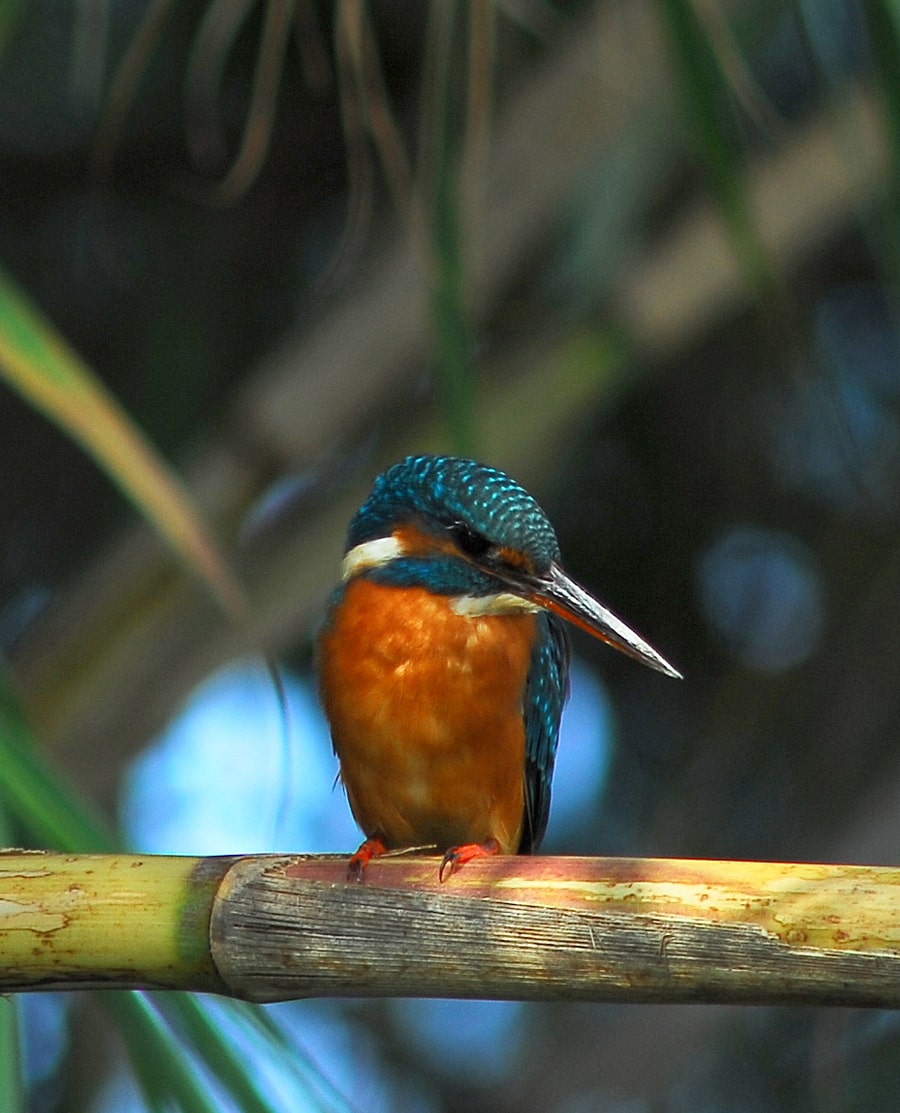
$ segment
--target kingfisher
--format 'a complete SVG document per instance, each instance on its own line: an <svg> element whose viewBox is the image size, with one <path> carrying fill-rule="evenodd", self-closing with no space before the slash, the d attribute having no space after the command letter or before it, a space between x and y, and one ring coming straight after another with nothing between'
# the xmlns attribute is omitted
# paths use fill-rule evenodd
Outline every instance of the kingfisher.
<svg viewBox="0 0 900 1113"><path fill-rule="evenodd" d="M441 455L413 455L384 471L349 526L340 585L335 589L317 642L321 695L350 808L366 839L349 860L348 877L361 881L367 863L390 850L433 848L443 855L439 873L442 882L464 863L480 856L536 852L547 827L560 721L568 687L570 656L566 621L663 674L678 678L681 674L644 640L564 572L555 530L534 497L502 471L467 459Z"/></svg>

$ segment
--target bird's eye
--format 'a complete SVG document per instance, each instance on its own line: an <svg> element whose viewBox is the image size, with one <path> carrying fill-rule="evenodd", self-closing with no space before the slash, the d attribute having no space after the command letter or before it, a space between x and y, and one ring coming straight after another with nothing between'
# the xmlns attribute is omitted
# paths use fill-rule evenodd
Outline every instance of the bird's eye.
<svg viewBox="0 0 900 1113"><path fill-rule="evenodd" d="M472 529L462 522L455 522L449 528L450 535L463 553L474 559L481 559L490 558L492 554L496 552L496 547L486 538Z"/></svg>

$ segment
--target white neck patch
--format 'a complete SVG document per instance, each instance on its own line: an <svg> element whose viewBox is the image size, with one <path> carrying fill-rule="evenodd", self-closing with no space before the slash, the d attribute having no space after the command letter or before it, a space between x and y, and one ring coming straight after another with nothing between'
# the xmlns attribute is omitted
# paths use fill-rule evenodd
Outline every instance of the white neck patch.
<svg viewBox="0 0 900 1113"><path fill-rule="evenodd" d="M541 607L527 599L512 593L505 592L484 596L473 596L465 595L452 598L450 604L453 611L462 616L472 618L491 615L506 615L525 612L536 613L540 611Z"/></svg>
<svg viewBox="0 0 900 1113"><path fill-rule="evenodd" d="M360 571L381 566L405 554L399 539L395 535L371 540L356 546L345 554L342 564L342 580L346 582Z"/></svg>

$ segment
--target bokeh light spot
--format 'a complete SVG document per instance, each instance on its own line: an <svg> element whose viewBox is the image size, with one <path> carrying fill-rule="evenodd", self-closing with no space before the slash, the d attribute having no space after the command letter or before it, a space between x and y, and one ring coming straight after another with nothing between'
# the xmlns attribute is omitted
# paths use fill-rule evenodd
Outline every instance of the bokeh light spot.
<svg viewBox="0 0 900 1113"><path fill-rule="evenodd" d="M333 789L338 765L331 751L328 728L311 685L285 673L284 679L289 711L288 722L283 719L271 679L259 662L243 661L227 666L196 689L178 716L156 742L135 760L124 782L123 821L135 847L157 853L207 854L260 852L278 850L313 852L354 849L359 837L342 791Z"/></svg>
<svg viewBox="0 0 900 1113"><path fill-rule="evenodd" d="M589 814L597 808L609 770L614 743L614 724L612 708L605 687L593 672L575 656L572 662L570 696L563 713L554 778L550 822L546 841L541 850L552 853L558 844L577 845L579 834Z"/></svg>
<svg viewBox="0 0 900 1113"><path fill-rule="evenodd" d="M799 665L815 651L824 622L824 603L821 579L808 550L796 539L782 532L749 526L730 529L710 546L700 560L698 572L701 604L706 620L730 652L746 666L764 671L780 672Z"/></svg>

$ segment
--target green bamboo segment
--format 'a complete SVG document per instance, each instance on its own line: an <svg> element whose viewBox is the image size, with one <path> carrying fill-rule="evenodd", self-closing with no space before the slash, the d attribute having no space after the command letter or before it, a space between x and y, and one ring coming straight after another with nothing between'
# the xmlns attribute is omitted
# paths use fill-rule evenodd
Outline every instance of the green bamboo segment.
<svg viewBox="0 0 900 1113"><path fill-rule="evenodd" d="M213 898L232 859L122 855L67 855L39 852L8 851L0 854L0 990L113 986L120 988L184 988L222 992L224 987L209 956L208 931Z"/></svg>

